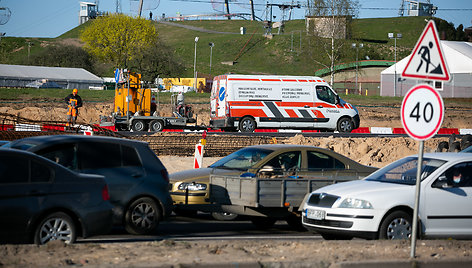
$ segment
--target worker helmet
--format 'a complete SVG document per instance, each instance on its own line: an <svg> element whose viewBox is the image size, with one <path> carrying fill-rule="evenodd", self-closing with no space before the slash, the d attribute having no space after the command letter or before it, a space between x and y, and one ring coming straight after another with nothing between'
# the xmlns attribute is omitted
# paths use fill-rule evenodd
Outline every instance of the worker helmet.
<svg viewBox="0 0 472 268"><path fill-rule="evenodd" d="M73 93L78 93L78 90L77 89L73 89Z"/></svg>

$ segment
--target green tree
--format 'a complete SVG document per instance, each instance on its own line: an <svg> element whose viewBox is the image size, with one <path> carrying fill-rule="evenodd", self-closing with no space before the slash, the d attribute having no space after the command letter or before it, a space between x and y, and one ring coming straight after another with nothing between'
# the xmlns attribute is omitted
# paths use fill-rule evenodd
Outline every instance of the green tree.
<svg viewBox="0 0 472 268"><path fill-rule="evenodd" d="M111 15L100 17L92 21L91 25L84 30L80 37L85 44L85 49L100 60L110 62L117 67L128 68L129 62L139 56L157 41L158 34L156 29L153 25L151 21L143 18L135 18L120 14L111 14Z"/></svg>

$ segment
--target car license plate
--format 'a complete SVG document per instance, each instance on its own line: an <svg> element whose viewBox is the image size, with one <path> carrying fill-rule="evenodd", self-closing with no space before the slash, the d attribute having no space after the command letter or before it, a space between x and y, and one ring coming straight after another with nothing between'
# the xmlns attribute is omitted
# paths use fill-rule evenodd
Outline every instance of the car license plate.
<svg viewBox="0 0 472 268"><path fill-rule="evenodd" d="M311 209L307 209L306 213L306 217L311 219L318 220L324 220L325 218L325 211L321 210Z"/></svg>

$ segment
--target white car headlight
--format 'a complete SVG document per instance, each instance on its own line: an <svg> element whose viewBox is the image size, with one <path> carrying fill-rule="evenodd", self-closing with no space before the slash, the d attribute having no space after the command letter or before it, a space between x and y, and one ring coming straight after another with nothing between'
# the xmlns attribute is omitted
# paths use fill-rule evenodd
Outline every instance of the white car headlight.
<svg viewBox="0 0 472 268"><path fill-rule="evenodd" d="M358 199L352 198L345 198L339 206L339 208L347 208L366 209L373 209L373 208L370 202L365 200Z"/></svg>
<svg viewBox="0 0 472 268"><path fill-rule="evenodd" d="M181 183L178 187L179 190L184 190L188 189L190 191L202 191L207 189L207 185L206 184L196 183Z"/></svg>

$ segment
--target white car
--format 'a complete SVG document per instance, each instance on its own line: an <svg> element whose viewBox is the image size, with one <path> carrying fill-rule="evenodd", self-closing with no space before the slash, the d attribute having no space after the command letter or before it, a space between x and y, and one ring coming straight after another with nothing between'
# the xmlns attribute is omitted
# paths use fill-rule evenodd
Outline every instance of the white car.
<svg viewBox="0 0 472 268"><path fill-rule="evenodd" d="M326 239L349 239L353 237L358 237L370 239L407 239L411 237L413 212L415 201L415 190L417 163L418 155L403 158L373 173L364 179L331 185L319 189L307 195L302 208L302 223L307 229L318 232ZM419 210L419 236L424 238L429 237L437 237L472 238L472 153L428 153L424 155L421 176L422 180L421 184Z"/></svg>

